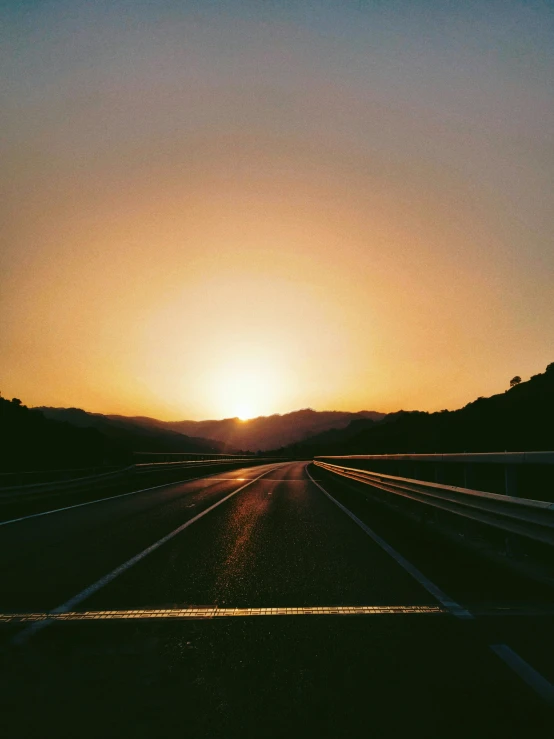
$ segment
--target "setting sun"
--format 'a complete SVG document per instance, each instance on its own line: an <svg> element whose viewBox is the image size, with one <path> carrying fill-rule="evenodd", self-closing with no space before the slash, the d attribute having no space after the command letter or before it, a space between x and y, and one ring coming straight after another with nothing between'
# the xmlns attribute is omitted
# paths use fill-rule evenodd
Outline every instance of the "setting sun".
<svg viewBox="0 0 554 739"><path fill-rule="evenodd" d="M474 3L459 3L435 16L424 3L399 3L398 13L386 3L321 3L308 22L303 3L129 3L129 16L115 3L12 3L3 3L0 27L4 88L0 188L9 234L1 251L0 373L2 394L20 397L29 405L84 408L96 412L179 420L283 414L298 408L395 411L401 408L431 410L456 407L497 389L505 376L530 375L552 360L552 207L548 196L553 167L547 152L553 118L551 12L525 9L483 10L483 17L473 18ZM448 32L453 34L455 52L447 47Z"/></svg>
<svg viewBox="0 0 554 739"><path fill-rule="evenodd" d="M0 4L1 127L0 158L0 438L0 644L7 657L1 717L7 735L54 737L66 724L96 734L172 737L185 721L194 739L251 736L376 736L478 737L543 736L554 700L551 593L554 557L554 207L554 0L379 0L294 2L290 0L3 0Z"/></svg>
<svg viewBox="0 0 554 739"><path fill-rule="evenodd" d="M278 368L272 365L270 361L259 358L253 358L245 356L226 365L222 365L214 375L212 382L215 403L220 410L221 417L236 417L243 421L268 413L278 401L278 388L280 384L278 376Z"/></svg>

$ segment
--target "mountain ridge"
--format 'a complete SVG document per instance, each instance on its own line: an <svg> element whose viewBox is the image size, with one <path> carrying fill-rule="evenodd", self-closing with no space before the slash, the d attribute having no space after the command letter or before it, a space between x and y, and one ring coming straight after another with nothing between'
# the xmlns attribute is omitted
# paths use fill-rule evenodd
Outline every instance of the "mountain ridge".
<svg viewBox="0 0 554 739"><path fill-rule="evenodd" d="M60 408L41 406L32 409L42 413L47 419L65 422L80 428L92 428L98 430L108 438L135 452L143 451L150 452L217 453L234 452L239 450L230 448L225 444L212 439L190 436L168 429L120 420L116 417L110 417L103 414L92 413L78 408Z"/></svg>
<svg viewBox="0 0 554 739"><path fill-rule="evenodd" d="M153 421L157 426L188 434L197 435L251 451L265 451L289 444L299 442L315 433L333 428L342 428L356 418L369 418L373 420L380 420L386 415L375 411L350 412L346 411L316 411L312 409L302 409L284 414L273 414L269 416L261 416L245 421L235 418L200 421ZM138 421L137 417L133 417L133 421Z"/></svg>
<svg viewBox="0 0 554 739"><path fill-rule="evenodd" d="M373 422L382 420L387 415L376 411L317 411L307 408L283 414L274 414L242 421L238 418L198 421L163 421L145 416L130 416L90 413L81 409L37 407L48 417L86 427L92 426L115 438L119 438L128 431L153 441L158 433L173 434L216 446L218 451L267 451L301 441L317 433L346 427L352 420L361 419ZM171 442L178 443L178 439L172 437Z"/></svg>

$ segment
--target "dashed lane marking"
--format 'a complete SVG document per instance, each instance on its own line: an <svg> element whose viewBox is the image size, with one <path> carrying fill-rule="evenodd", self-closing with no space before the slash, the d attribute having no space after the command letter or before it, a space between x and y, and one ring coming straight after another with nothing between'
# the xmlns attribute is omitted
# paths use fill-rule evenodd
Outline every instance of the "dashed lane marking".
<svg viewBox="0 0 554 739"><path fill-rule="evenodd" d="M281 616L320 615L379 615L402 614L449 614L445 608L436 605L426 606L419 605L415 606L336 606L244 608L197 607L164 609L116 610L88 611L70 611L62 613L46 612L0 613L0 623L18 622L23 623L27 622L101 620L138 619L142 620L155 619L203 619L227 617Z"/></svg>
<svg viewBox="0 0 554 739"><path fill-rule="evenodd" d="M15 623L38 622L47 620L60 622L82 620L158 619L163 618L174 619L263 616L328 615L385 615L400 614L453 615L446 607L435 605L389 605L371 606L367 605L345 606L254 607L244 607L190 606L182 608L109 610L54 612L45 611L27 612L8 612L0 613L0 623ZM495 606L488 605L475 607L474 615L493 617L504 616L525 616L534 617L554 614L554 608L547 606ZM508 649L510 653L509 659L514 663L514 654L510 648L505 645L490 645L490 648L508 663Z"/></svg>

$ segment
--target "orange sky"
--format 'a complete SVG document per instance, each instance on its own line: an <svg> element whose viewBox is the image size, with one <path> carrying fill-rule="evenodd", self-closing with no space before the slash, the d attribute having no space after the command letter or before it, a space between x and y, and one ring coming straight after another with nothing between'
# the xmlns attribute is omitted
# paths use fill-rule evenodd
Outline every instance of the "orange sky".
<svg viewBox="0 0 554 739"><path fill-rule="evenodd" d="M91 5L31 4L24 14L8 3L4 12L1 171L3 237L0 330L0 391L29 405L79 406L91 411L195 419L282 413L299 408L350 410L440 409L457 407L477 397L504 390L515 373L528 378L554 359L554 206L552 202L554 163L553 17L545 6L508 2L500 9L437 11L435 3L373 5L316 3L307 15L280 6L261 11L250 3L191 4L187 12L169 4Z"/></svg>

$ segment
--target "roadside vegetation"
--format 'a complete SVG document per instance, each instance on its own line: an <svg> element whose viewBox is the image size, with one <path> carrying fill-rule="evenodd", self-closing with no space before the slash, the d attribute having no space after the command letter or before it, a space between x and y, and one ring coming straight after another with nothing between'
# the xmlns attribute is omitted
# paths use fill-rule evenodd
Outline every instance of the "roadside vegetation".
<svg viewBox="0 0 554 739"><path fill-rule="evenodd" d="M325 454L370 454L527 451L554 451L554 363L550 363L544 373L534 375L524 383L518 375L511 380L505 392L488 398L480 397L462 408L454 411L444 410L433 413L417 411L400 411L389 415L379 422L355 421L344 429L331 431L311 437L303 443L284 448L282 452L304 458Z"/></svg>
<svg viewBox="0 0 554 739"><path fill-rule="evenodd" d="M47 419L41 412L27 407L17 397L10 400L0 397L0 434L2 438L2 453L0 457L0 471L5 472L44 469L69 468L122 464L128 463L130 458L129 451L122 446L112 441L95 429L87 428L78 428L67 423Z"/></svg>

